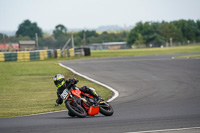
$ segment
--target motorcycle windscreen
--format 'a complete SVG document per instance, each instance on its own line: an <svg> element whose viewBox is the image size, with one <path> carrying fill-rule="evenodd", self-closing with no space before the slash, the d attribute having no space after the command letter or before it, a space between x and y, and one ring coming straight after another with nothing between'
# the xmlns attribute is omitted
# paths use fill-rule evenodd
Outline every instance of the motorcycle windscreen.
<svg viewBox="0 0 200 133"><path fill-rule="evenodd" d="M88 115L95 115L99 113L99 107L98 106L94 107L94 105L90 107L88 113Z"/></svg>

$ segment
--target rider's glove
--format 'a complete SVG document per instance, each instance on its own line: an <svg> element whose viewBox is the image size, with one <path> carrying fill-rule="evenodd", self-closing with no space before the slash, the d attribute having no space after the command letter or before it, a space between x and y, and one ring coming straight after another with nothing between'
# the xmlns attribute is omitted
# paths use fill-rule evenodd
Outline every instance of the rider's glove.
<svg viewBox="0 0 200 133"><path fill-rule="evenodd" d="M77 84L78 82L79 81L75 78L72 79L72 84Z"/></svg>
<svg viewBox="0 0 200 133"><path fill-rule="evenodd" d="M57 99L56 102L58 104L62 104L63 102L63 100L61 99Z"/></svg>
<svg viewBox="0 0 200 133"><path fill-rule="evenodd" d="M56 99L56 103L59 104L58 101L58 99Z"/></svg>

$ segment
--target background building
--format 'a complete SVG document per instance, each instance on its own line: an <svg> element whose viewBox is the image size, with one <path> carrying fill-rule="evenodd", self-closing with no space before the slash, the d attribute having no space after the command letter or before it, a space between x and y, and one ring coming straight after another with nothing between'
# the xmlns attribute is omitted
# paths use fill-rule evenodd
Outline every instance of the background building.
<svg viewBox="0 0 200 133"><path fill-rule="evenodd" d="M30 40L26 41L19 41L19 49L25 51L31 51L36 49L36 41Z"/></svg>
<svg viewBox="0 0 200 133"><path fill-rule="evenodd" d="M88 46L86 47L88 47L92 50L105 50L110 49L108 50L120 49L124 49L128 47L126 45L128 44L125 42L107 42L105 43L95 43Z"/></svg>

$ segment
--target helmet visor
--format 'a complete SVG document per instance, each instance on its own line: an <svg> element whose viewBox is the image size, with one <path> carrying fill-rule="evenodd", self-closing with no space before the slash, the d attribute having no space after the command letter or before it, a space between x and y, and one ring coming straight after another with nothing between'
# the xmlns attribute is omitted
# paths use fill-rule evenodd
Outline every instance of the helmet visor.
<svg viewBox="0 0 200 133"><path fill-rule="evenodd" d="M61 84L62 81L54 81L55 85L57 86L57 85Z"/></svg>

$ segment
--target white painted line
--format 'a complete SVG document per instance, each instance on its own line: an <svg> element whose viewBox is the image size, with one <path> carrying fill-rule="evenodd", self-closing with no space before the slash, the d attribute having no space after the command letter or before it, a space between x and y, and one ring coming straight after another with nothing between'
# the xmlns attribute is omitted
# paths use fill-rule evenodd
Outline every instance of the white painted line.
<svg viewBox="0 0 200 133"><path fill-rule="evenodd" d="M109 89L109 90L113 91L114 95L113 97L106 101L109 102L110 102L119 96L119 92L109 86L102 83L93 79L88 77L84 75L79 73L71 68L64 65L60 63L59 64L59 65L67 69L80 76L86 79L98 84Z"/></svg>
<svg viewBox="0 0 200 133"><path fill-rule="evenodd" d="M190 130L197 129L195 130L199 129L200 131L200 127L192 127L188 128L183 128L175 129L171 129L157 130L144 131L132 132L126 132L129 133L155 133L164 132L177 131Z"/></svg>

